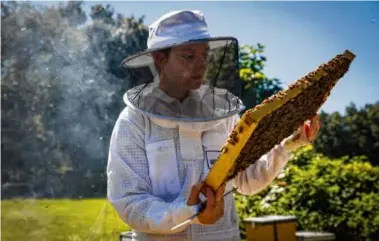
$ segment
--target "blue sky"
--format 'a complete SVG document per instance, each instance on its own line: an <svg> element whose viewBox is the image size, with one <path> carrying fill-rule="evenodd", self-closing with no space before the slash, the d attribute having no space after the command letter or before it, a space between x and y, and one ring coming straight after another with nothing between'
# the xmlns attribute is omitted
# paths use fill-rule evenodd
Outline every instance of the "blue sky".
<svg viewBox="0 0 379 241"><path fill-rule="evenodd" d="M149 25L156 19L169 11L181 9L197 9L203 11L212 35L217 36L235 36L241 44L254 45L259 42L266 46L265 55L268 61L265 70L266 75L280 79L287 85L295 81L324 62L347 49L353 51L357 56L349 71L345 76L336 86L322 109L328 112L335 111L344 112L345 107L352 101L359 107L367 103L372 103L379 100L379 78L377 72L379 68L379 2L200 2L196 1L192 2L162 2L158 1L146 2L116 2L100 2L104 4L108 3L115 7L115 12L137 17L145 15L145 24ZM91 6L99 2L85 2L84 7L88 12Z"/></svg>

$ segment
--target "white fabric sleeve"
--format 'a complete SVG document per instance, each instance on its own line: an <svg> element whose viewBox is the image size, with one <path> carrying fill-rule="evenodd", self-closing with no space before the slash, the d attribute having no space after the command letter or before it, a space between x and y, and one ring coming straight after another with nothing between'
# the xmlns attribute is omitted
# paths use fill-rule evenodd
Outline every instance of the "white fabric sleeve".
<svg viewBox="0 0 379 241"><path fill-rule="evenodd" d="M145 150L144 131L144 120L142 116L137 114L130 109L126 108L121 114L116 123L112 134L110 142L107 172L107 197L123 221L127 223L131 228L139 232L168 234L166 233L180 232L187 228L188 224L187 225L173 231L169 229L183 221L198 211L198 205L187 206L185 195L180 195L172 202L166 202L160 198L156 197L151 194L152 189L148 171L149 169Z"/></svg>

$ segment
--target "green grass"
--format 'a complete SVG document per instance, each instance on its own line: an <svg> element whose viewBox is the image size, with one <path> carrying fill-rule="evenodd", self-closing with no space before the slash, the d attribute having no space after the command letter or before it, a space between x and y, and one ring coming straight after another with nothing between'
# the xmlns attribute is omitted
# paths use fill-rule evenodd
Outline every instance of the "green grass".
<svg viewBox="0 0 379 241"><path fill-rule="evenodd" d="M119 240L119 233L125 231L130 230L128 226L122 222L112 206L104 199L86 199L80 200L58 199L47 199L39 200L34 199L20 200L2 200L1 205L1 240L6 241L23 241L25 240L34 241L98 241L102 240L113 241Z"/></svg>

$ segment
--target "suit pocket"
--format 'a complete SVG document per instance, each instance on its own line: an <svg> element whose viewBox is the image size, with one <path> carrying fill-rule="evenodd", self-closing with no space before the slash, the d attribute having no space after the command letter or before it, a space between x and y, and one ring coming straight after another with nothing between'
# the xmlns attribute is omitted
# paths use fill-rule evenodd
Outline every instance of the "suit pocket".
<svg viewBox="0 0 379 241"><path fill-rule="evenodd" d="M152 185L152 190L153 194L166 200L176 197L179 193L181 188L178 170L178 166L177 162L175 145L174 144L174 140L165 140L157 142L148 144L147 143L146 148L147 157L149 164L149 175Z"/></svg>
<svg viewBox="0 0 379 241"><path fill-rule="evenodd" d="M227 135L213 131L208 131L203 134L202 139L205 155L205 160L209 169L211 168L221 152L220 151L224 144L225 144L227 137Z"/></svg>

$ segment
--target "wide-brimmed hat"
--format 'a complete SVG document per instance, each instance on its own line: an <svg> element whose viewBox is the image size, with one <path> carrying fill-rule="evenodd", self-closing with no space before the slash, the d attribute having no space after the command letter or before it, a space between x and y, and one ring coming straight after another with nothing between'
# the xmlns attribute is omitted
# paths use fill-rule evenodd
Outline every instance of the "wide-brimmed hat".
<svg viewBox="0 0 379 241"><path fill-rule="evenodd" d="M149 26L149 36L147 42L147 49L141 52L127 58L122 61L122 66L126 68L137 68L153 65L153 59L151 53L178 46L200 42L207 42L210 49L219 48L231 43L239 45L236 38L227 36L221 37L212 37L208 29L208 27L202 12L198 10L182 10L178 11L173 11L166 14L161 17Z"/></svg>

